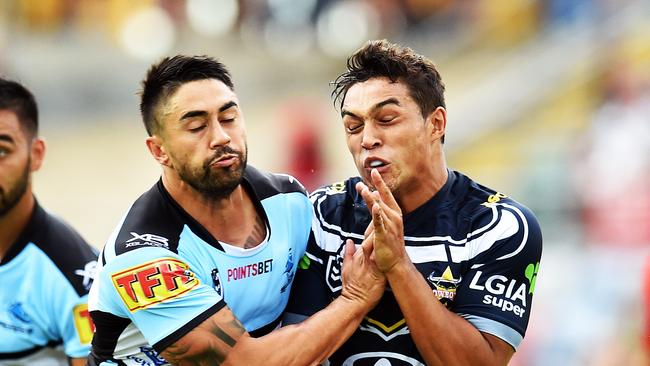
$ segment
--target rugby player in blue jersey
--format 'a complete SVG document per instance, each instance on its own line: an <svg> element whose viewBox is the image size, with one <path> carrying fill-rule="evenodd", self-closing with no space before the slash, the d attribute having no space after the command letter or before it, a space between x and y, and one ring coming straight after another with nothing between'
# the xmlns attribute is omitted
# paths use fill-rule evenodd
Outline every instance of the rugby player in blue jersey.
<svg viewBox="0 0 650 366"><path fill-rule="evenodd" d="M443 150L447 121L444 99L444 87L439 74L431 61L407 48L384 41L370 41L347 60L348 70L336 79L333 96L340 101L341 115L347 143L360 176L313 191L311 198L316 214L306 256L301 260L286 315L287 322L294 323L326 306L341 294L341 260L346 242L374 242L373 259L388 281L385 293L376 307L369 312L353 335L329 358L329 365L506 365L522 340L528 323L542 248L541 232L535 217L528 209L505 195L480 185L461 173L447 168Z"/></svg>
<svg viewBox="0 0 650 366"><path fill-rule="evenodd" d="M312 218L312 207L302 186L290 176L263 172L247 164L247 149L244 117L229 74L224 65L209 57L176 56L164 59L150 68L143 83L141 110L148 136L146 143L152 156L162 166L162 177L156 184L133 203L109 239L99 258L97 279L90 292L89 307L96 329L88 365L312 365L326 359L355 329L383 292L386 281L369 259L373 247L368 241L364 251L348 245L345 257L342 295L325 309L299 325L277 329L288 299L296 268L306 249Z"/></svg>
<svg viewBox="0 0 650 366"><path fill-rule="evenodd" d="M90 348L93 327L87 308L87 294L93 278L97 255L78 233L59 219L46 212L37 202L32 192L32 173L40 168L45 154L45 142L38 135L38 109L33 95L23 86L16 82L0 78L0 365L84 365Z"/></svg>

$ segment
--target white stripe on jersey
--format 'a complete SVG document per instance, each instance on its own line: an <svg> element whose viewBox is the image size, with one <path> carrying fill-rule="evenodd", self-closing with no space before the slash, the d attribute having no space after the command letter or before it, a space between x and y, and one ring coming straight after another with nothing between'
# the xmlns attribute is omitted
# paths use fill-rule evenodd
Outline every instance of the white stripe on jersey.
<svg viewBox="0 0 650 366"><path fill-rule="evenodd" d="M501 218L497 224L492 228L479 237L470 241L464 246L450 246L450 250L453 262L459 263L460 262L472 259L491 248L496 241L507 238L517 233L519 229L518 221L512 212L502 209Z"/></svg>
<svg viewBox="0 0 650 366"><path fill-rule="evenodd" d="M526 219L522 212L517 207L504 203L495 203L490 205L492 216L490 222L478 229L468 234L467 238L459 240L454 239L450 236L433 236L423 237L405 236L405 241L418 242L431 242L432 245L406 246L406 251L413 263L425 263L435 261L450 261L458 263L472 259L491 248L495 242L515 235L519 230L519 222L513 211L517 214L523 223L524 231L522 242L514 252L501 256L497 260L509 258L520 252L526 243L528 235L528 227ZM320 197L314 197L313 201L316 206L316 214L312 221L312 228L317 245L322 249L331 253L337 253L343 243L342 237L348 237L363 240L364 235L343 231L340 226L331 224L326 221L321 211L321 205L328 195L342 193L340 192L332 193L328 192ZM444 243L450 243L451 258L448 259ZM501 218L499 219L498 205L508 209L501 210ZM336 234L323 230L323 227L336 232ZM483 264L476 264L471 268L478 268ZM478 238L471 240L471 238L478 236Z"/></svg>

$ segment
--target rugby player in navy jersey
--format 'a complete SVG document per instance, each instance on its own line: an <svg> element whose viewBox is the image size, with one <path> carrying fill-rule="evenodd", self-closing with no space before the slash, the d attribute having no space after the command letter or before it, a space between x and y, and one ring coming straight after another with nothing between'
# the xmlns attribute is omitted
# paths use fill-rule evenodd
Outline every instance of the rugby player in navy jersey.
<svg viewBox="0 0 650 366"><path fill-rule="evenodd" d="M364 251L348 245L345 257L342 295L325 309L299 325L278 329L298 263L305 251L312 221L312 207L302 186L290 176L263 172L247 165L247 147L243 113L229 74L224 65L209 57L178 56L164 59L150 68L143 83L141 110L148 137L145 144L162 169L162 177L156 184L133 203L108 241L99 258L97 279L90 292L89 307L96 329L89 365L164 365L312 365L326 359L355 329L383 292L386 281L369 259L373 247L367 242Z"/></svg>
<svg viewBox="0 0 650 366"><path fill-rule="evenodd" d="M339 101L347 145L360 176L316 190L311 196L315 214L310 242L297 274L285 320L289 323L295 323L326 306L341 294L341 260L346 242L372 242L374 247L372 259L387 279L386 291L376 307L369 312L353 335L329 358L329 365L506 365L522 341L528 322L542 248L541 232L535 217L528 209L505 195L476 183L466 176L447 167L442 149L448 120L444 100L444 87L439 74L431 61L407 48L384 41L370 41L349 58L347 71L336 79L333 95Z"/></svg>
<svg viewBox="0 0 650 366"><path fill-rule="evenodd" d="M40 168L45 154L45 142L38 135L38 109L33 95L23 86L16 82L0 78L0 365L84 365L89 352L93 331L93 327L87 308L87 294L93 279L97 254L81 237L77 232L59 219L45 211L37 202L32 191L32 173Z"/></svg>

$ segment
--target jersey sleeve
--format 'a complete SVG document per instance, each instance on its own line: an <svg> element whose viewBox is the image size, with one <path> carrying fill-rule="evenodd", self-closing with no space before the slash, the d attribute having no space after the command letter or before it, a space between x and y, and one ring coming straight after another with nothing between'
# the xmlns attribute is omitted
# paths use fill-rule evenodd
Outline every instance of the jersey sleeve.
<svg viewBox="0 0 650 366"><path fill-rule="evenodd" d="M94 326L90 317L87 304L88 292L95 275L96 259L97 255L90 247L85 245L79 248L74 258L70 259L66 268L73 274L67 276L61 272L62 276L66 276L69 286L60 286L61 279L57 280L55 276L50 277L49 291L46 297L49 304L45 307L50 312L49 317L52 321L52 325L57 329L53 332L63 343L64 353L71 358L86 358L90 351L90 345L94 331Z"/></svg>
<svg viewBox="0 0 650 366"><path fill-rule="evenodd" d="M71 358L86 358L90 350L90 343L92 339L94 328L88 311L87 300L87 295L80 297L74 293L64 296L65 298L52 308L58 315L53 319L56 319L56 325L62 337L64 350L65 354ZM60 292L59 297L64 297Z"/></svg>
<svg viewBox="0 0 650 366"><path fill-rule="evenodd" d="M93 300L93 310L107 312L119 317L130 319L148 341L159 353L199 324L225 306L223 298L210 287L208 280L199 278L196 274L195 269L174 252L162 248L146 247L127 252L116 257L102 268L97 280L97 301Z"/></svg>
<svg viewBox="0 0 650 366"><path fill-rule="evenodd" d="M524 207L507 203L499 203L491 206L493 223L485 227L483 232L476 232L468 239L471 249L468 270L464 273L462 282L457 291L452 310L461 315L481 331L499 337L516 349L522 340L527 328L542 250L542 239L540 227L532 213Z"/></svg>
<svg viewBox="0 0 650 366"><path fill-rule="evenodd" d="M72 286L61 286L60 284L64 279L53 274L48 282L50 282L46 287L46 293L44 297L46 304L43 308L47 313L47 318L52 320L49 327L53 338L62 340L63 345L63 350L66 355L71 358L86 358L89 352L94 328L88 312L87 299L87 294L78 294Z"/></svg>

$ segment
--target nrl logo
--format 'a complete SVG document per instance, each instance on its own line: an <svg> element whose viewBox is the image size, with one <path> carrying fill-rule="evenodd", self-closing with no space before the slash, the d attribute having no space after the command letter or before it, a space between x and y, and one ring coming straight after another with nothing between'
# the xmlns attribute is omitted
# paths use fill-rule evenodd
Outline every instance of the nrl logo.
<svg viewBox="0 0 650 366"><path fill-rule="evenodd" d="M450 267L448 265L445 270L441 276L434 276L435 270L426 278L432 284L434 288L433 292L440 301L443 304L448 307L453 300L456 294L456 290L460 282L460 278L456 279L454 277Z"/></svg>

